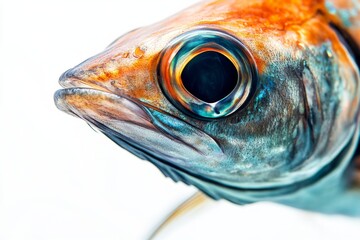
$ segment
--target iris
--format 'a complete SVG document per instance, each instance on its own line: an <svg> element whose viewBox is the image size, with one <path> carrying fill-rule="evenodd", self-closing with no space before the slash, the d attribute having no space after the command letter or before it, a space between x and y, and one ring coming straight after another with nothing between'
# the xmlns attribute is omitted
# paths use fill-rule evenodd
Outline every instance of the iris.
<svg viewBox="0 0 360 240"><path fill-rule="evenodd" d="M214 29L206 29L204 28L184 33L173 39L161 53L158 68L158 77L160 86L163 92L170 102L177 108L190 116L205 120L221 118L225 117L246 106L256 89L257 73L255 62L251 54L244 44L237 38L225 32Z"/></svg>

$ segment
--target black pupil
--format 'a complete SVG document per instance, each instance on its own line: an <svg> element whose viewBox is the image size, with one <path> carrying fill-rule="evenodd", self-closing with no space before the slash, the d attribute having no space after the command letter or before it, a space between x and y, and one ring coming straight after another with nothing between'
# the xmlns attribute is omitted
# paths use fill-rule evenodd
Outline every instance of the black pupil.
<svg viewBox="0 0 360 240"><path fill-rule="evenodd" d="M184 68L181 76L184 87L194 96L205 102L211 103L219 101L228 95L236 86L238 77L237 70L231 61L227 57L217 52L209 51L200 54L193 58Z"/></svg>

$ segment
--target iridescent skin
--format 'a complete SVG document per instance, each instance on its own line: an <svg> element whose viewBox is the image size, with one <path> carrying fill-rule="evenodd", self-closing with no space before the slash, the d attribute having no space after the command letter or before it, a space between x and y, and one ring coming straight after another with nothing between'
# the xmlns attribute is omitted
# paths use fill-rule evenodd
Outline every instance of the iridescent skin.
<svg viewBox="0 0 360 240"><path fill-rule="evenodd" d="M143 159L149 160L165 174L175 180L194 185L214 199L223 198L238 204L260 201L274 201L304 209L328 213L339 213L360 216L360 200L359 177L354 166L355 161L360 162L354 156L358 140L360 99L359 70L354 58L331 24L345 29L356 43L360 43L359 35L360 23L359 14L351 15L346 9L359 13L358 1L303 1L295 0L284 3L276 0L218 0L210 0L199 3L159 23L132 31L113 42L106 50L64 73L59 80L64 89L55 93L55 102L59 109L83 119L96 127L119 145ZM158 65L164 50L172 51L168 44L181 34L199 29L217 29L232 35L241 41L251 54L258 76L255 93L246 106L226 117L209 121L190 116L177 108L164 94L159 84Z"/></svg>

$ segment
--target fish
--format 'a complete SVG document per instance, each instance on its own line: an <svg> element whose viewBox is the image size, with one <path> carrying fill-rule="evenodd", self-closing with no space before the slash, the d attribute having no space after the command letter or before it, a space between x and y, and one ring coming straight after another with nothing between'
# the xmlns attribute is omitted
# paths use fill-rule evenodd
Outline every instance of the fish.
<svg viewBox="0 0 360 240"><path fill-rule="evenodd" d="M63 73L58 81L63 88L55 92L54 100L58 109L83 120L106 136L118 145L143 160L151 162L167 177L194 186L207 196L215 200L222 199L241 205L264 201L269 201L309 211L360 217L360 149L358 144L360 116L360 77L359 73L360 53L360 2L356 0L292 0L284 2L279 0L204 0L160 22L133 30L123 35L110 44L105 50Z"/></svg>

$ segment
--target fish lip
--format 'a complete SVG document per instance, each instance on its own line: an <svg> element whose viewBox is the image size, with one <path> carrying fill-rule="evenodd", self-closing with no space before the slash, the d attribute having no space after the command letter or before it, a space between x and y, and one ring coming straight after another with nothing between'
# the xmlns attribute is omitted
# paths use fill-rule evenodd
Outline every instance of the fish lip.
<svg viewBox="0 0 360 240"><path fill-rule="evenodd" d="M131 102L139 106L141 106L133 100L126 96L113 93L104 89L100 89L89 87L90 86L84 87L76 87L68 86L66 87L62 86L65 88L59 89L54 93L54 100L57 107L61 110L63 110L58 107L64 102L62 102L66 96L78 94L87 94L85 93L92 94L105 95L110 98L121 98Z"/></svg>
<svg viewBox="0 0 360 240"><path fill-rule="evenodd" d="M89 80L81 77L79 77L81 72L82 71L75 67L67 70L63 73L60 76L58 81L59 85L65 89L77 88L90 89L98 90L99 91L109 93L123 97L127 97L111 91L105 87L95 84L91 84Z"/></svg>
<svg viewBox="0 0 360 240"><path fill-rule="evenodd" d="M146 110L146 108L136 101L128 97L97 89L78 87L74 87L70 88L66 88L57 90L54 95L54 101L57 108L62 111L71 115L82 119L91 124L91 119L99 121L103 120L105 118L110 118L117 121L122 121L149 128L154 128L151 118ZM101 107L91 108L92 98L101 101L101 100L115 104L120 105L116 108L112 105L107 109L103 110ZM75 101L85 98L90 98L86 100L83 100L84 104L80 104L80 107L75 104L73 98L75 98ZM99 112L108 110L108 109L113 110L109 114L105 114L105 116L101 116Z"/></svg>
<svg viewBox="0 0 360 240"><path fill-rule="evenodd" d="M80 87L62 86L65 88L57 90L54 94L54 102L57 108L62 111L68 113L72 115L74 115L74 111L72 110L71 109L70 105L67 104L65 98L66 100L66 96L73 95L81 93L92 92L96 91L98 94L105 93L107 92L105 92L100 90L89 88L84 87ZM76 116L77 116L81 118L80 116L76 114Z"/></svg>

